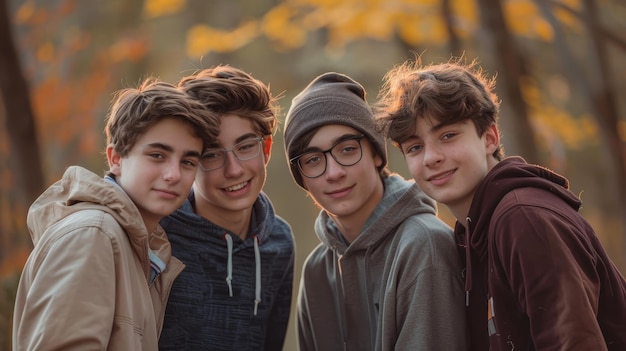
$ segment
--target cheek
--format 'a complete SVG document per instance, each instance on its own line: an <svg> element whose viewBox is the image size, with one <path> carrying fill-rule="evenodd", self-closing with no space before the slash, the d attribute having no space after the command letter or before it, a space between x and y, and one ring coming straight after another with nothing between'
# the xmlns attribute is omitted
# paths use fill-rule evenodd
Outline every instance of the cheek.
<svg viewBox="0 0 626 351"><path fill-rule="evenodd" d="M182 174L182 179L185 184L191 184L195 180L196 172L191 170L184 170Z"/></svg>
<svg viewBox="0 0 626 351"><path fill-rule="evenodd" d="M209 172L205 172L200 169L198 169L198 170L195 174L195 186L199 186L201 188L206 188L205 184L207 185L213 183L208 175L212 172L218 172L218 170L216 170Z"/></svg>
<svg viewBox="0 0 626 351"><path fill-rule="evenodd" d="M412 176L412 177L417 178L420 173L422 169L422 166L420 162L417 158L407 157L406 160L407 165L409 172Z"/></svg>

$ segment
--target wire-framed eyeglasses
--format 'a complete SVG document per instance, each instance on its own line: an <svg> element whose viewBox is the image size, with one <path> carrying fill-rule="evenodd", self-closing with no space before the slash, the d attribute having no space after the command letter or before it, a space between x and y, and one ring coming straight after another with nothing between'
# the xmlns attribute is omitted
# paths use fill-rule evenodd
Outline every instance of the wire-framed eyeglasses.
<svg viewBox="0 0 626 351"><path fill-rule="evenodd" d="M210 148L205 150L200 159L199 165L200 169L206 172L218 169L224 166L227 152L232 152L237 159L242 161L251 159L256 157L260 154L264 137L258 137L250 138L237 143L231 148Z"/></svg>
<svg viewBox="0 0 626 351"><path fill-rule="evenodd" d="M302 175L308 178L316 178L322 176L325 172L327 168L327 158L326 154L330 153L333 159L339 164L343 166L351 166L359 162L362 157L362 152L361 141L365 135L355 135L342 139L326 150L320 150L308 151L290 159L290 164L296 163Z"/></svg>

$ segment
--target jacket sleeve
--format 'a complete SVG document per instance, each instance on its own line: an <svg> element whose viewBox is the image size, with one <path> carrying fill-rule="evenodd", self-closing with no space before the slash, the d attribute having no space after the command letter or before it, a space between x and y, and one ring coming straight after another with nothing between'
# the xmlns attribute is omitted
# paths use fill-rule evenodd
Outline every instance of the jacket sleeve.
<svg viewBox="0 0 626 351"><path fill-rule="evenodd" d="M44 349L49 350L87 350L106 349L113 324L115 301L115 272L113 251L111 239L97 227L77 229L46 243L40 242L29 258L23 272L16 298L13 340L13 351Z"/></svg>
<svg viewBox="0 0 626 351"><path fill-rule="evenodd" d="M508 283L522 311L528 316L531 336L536 350L606 350L606 345L597 321L597 317L600 283L596 268L597 256L589 243L586 235L566 217L548 209L534 206L521 206L507 212L499 218L494 230L494 243L490 245L498 262L495 269L503 272L503 280Z"/></svg>
<svg viewBox="0 0 626 351"><path fill-rule="evenodd" d="M463 281L461 276L462 266L450 231L434 226L427 229L427 235L414 238L412 244L400 246L401 252L395 254L402 260L397 262L396 272L391 274L399 274L393 284L397 285L396 298L386 297L384 306L382 328L381 327L383 349L412 350L448 350L461 351L466 349L465 340L465 314ZM412 252L404 252L408 247ZM392 290L388 285L387 290Z"/></svg>

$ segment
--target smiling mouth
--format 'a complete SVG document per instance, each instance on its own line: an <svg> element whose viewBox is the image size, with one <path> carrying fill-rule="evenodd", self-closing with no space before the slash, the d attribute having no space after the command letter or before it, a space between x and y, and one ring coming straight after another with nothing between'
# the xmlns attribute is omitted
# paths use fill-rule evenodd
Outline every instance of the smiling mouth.
<svg viewBox="0 0 626 351"><path fill-rule="evenodd" d="M441 174L439 174L428 179L429 181L438 180L442 179L454 173L454 170L452 170Z"/></svg>
<svg viewBox="0 0 626 351"><path fill-rule="evenodd" d="M176 192L163 189L155 189L158 191L166 195L167 196L173 197L177 197L179 195Z"/></svg>
<svg viewBox="0 0 626 351"><path fill-rule="evenodd" d="M328 195L332 195L345 192L352 188L353 187L345 187L347 188L338 189L327 193Z"/></svg>
<svg viewBox="0 0 626 351"><path fill-rule="evenodd" d="M236 185L224 188L223 189L228 192L232 192L240 190L246 186L249 182L250 181L247 181Z"/></svg>

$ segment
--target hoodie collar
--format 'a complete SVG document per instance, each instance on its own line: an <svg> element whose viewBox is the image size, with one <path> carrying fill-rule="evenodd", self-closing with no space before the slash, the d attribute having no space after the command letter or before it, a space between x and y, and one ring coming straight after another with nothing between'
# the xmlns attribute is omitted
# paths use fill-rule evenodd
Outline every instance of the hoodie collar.
<svg viewBox="0 0 626 351"><path fill-rule="evenodd" d="M322 210L316 219L314 226L316 234L322 243L332 250L336 250L339 254L343 254L348 250L352 252L359 250L364 250L375 245L388 235L409 216L421 213L436 213L436 203L424 193L413 181L409 181L396 174L393 174L383 178L385 191L382 198L364 225L358 237L350 245L346 242L333 221L326 211Z"/></svg>
<svg viewBox="0 0 626 351"><path fill-rule="evenodd" d="M482 262L487 257L488 229L494 211L503 197L510 192L519 188L531 187L543 189L557 195L573 208L577 210L582 202L569 191L569 183L566 178L542 166L528 164L522 157L515 156L504 159L494 166L477 188L468 215L463 223L457 222L455 226L456 243L464 248L466 263L466 281L465 288L467 294L472 288L472 271L471 266L472 258Z"/></svg>

